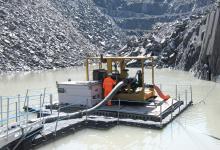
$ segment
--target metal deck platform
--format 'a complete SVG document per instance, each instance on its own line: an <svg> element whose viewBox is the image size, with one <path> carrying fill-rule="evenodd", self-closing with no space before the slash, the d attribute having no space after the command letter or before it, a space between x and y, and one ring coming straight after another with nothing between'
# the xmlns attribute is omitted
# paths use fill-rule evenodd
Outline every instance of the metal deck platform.
<svg viewBox="0 0 220 150"><path fill-rule="evenodd" d="M118 125L134 126L138 127L147 128L162 129L171 122L179 115L192 105L192 92L188 92L186 91L182 94L177 93L176 89L175 95L175 99L170 98L166 101L158 97L153 98L150 100L143 102L139 102L133 103L125 101L113 101L113 106L101 105L92 111L87 113L81 113L87 108L78 108L71 105L65 106L58 106L54 109L50 106L46 111L47 115L49 114L49 116L44 115L45 110L42 106L41 100L42 100L40 95L40 100L39 111L34 113L40 113L39 118L32 119L32 118L29 119L28 111L24 113L24 118L25 126L19 126L22 124L19 122L15 122L19 125L12 129L10 129L11 125L10 126L9 117L6 121L6 124L0 127L0 149L6 150L9 148L22 149L22 150L40 146L46 142L54 141L57 138L65 136L86 128L104 129L108 129ZM18 113L16 109L16 114L20 114L20 109ZM18 115L18 119L15 121L20 120ZM76 113L77 111L77 115L73 115ZM28 147L24 146L28 144ZM0 123L4 123L3 121ZM8 113L9 116L9 110Z"/></svg>
<svg viewBox="0 0 220 150"><path fill-rule="evenodd" d="M88 114L85 116L79 118L63 120L58 120L55 122L46 123L42 132L42 134L37 136L33 142L33 147L40 147L43 143L53 141L57 137L62 137L76 132L82 130L86 128L103 129L108 129L114 127L118 125L135 126L136 127L147 128L162 129L172 121L185 110L192 105L192 101L185 103L182 101L176 101L175 107L164 107L168 104L163 104L164 111L161 113L154 111L156 108L152 109L139 106L135 108L140 108L138 111L130 106L120 106L120 110L118 106L104 106L98 109L92 114ZM152 118L147 120L150 116L156 118L158 122L152 121ZM153 112L159 116L149 114Z"/></svg>
<svg viewBox="0 0 220 150"><path fill-rule="evenodd" d="M103 106L99 108L98 108L94 114L97 115L113 117L124 118L134 119L138 119L146 121L152 121L159 122L173 112L178 108L180 108L185 103L183 101L173 100L175 99L170 99L166 101L161 100L163 99L157 98L154 100L149 101L151 102L145 103L137 103L134 105L132 105L128 103L121 102L120 104L111 106Z"/></svg>

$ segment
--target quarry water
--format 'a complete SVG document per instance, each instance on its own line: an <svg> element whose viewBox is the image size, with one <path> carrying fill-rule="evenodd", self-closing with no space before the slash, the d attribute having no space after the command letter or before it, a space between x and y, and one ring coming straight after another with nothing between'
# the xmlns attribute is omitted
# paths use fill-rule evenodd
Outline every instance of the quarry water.
<svg viewBox="0 0 220 150"><path fill-rule="evenodd" d="M83 130L71 135L57 140L53 142L40 147L38 150L67 150L71 149L84 150L98 150L96 149L105 150L119 149L134 150L138 149L159 150L208 150L206 149L216 150L220 150L220 84L212 82L200 80L193 77L191 73L165 69L160 70L156 70L155 77L156 83L162 84L162 89L166 92L166 84L168 86L176 84L185 85L191 84L193 89L193 97L194 105L188 109L170 124L162 130L145 129L134 127L122 126L118 126L108 130L99 130L89 129ZM10 75L6 74L0 76L0 96L12 96L25 93L26 89L41 89L46 87L49 92L53 93L55 99L57 99L56 81L65 81L70 78L73 80L85 80L85 69L81 67L75 68L59 70L43 71L36 72L14 73ZM150 83L150 70L148 70L145 76L147 82ZM137 69L131 69L131 75L135 73Z"/></svg>

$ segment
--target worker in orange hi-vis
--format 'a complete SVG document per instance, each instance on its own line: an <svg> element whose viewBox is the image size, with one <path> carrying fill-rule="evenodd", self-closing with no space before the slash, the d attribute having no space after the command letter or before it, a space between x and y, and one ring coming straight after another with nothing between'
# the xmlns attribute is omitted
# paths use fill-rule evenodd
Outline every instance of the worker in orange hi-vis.
<svg viewBox="0 0 220 150"><path fill-rule="evenodd" d="M105 78L103 83L104 93L104 97L105 97L112 91L113 87L116 83L116 81L112 79L112 74L108 74L108 77ZM110 99L107 104L109 106L113 105L112 104Z"/></svg>

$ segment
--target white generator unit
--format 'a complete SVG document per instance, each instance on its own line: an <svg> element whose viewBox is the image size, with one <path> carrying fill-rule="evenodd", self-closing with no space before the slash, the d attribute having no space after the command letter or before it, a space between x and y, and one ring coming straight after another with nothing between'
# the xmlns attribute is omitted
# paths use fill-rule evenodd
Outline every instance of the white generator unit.
<svg viewBox="0 0 220 150"><path fill-rule="evenodd" d="M102 97L102 84L97 81L67 81L69 82L65 82L57 83L58 92L59 104L67 104L79 106L84 106L91 107L95 105L101 101Z"/></svg>

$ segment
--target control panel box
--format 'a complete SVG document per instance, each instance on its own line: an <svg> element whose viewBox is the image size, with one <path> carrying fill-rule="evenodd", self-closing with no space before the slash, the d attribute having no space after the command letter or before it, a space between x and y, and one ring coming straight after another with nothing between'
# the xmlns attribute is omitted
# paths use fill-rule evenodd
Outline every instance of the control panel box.
<svg viewBox="0 0 220 150"><path fill-rule="evenodd" d="M79 106L84 106L91 107L100 102L100 101L102 97L102 86L100 82L96 81L67 81L69 82L65 82L57 83L58 92L59 104L67 104Z"/></svg>

